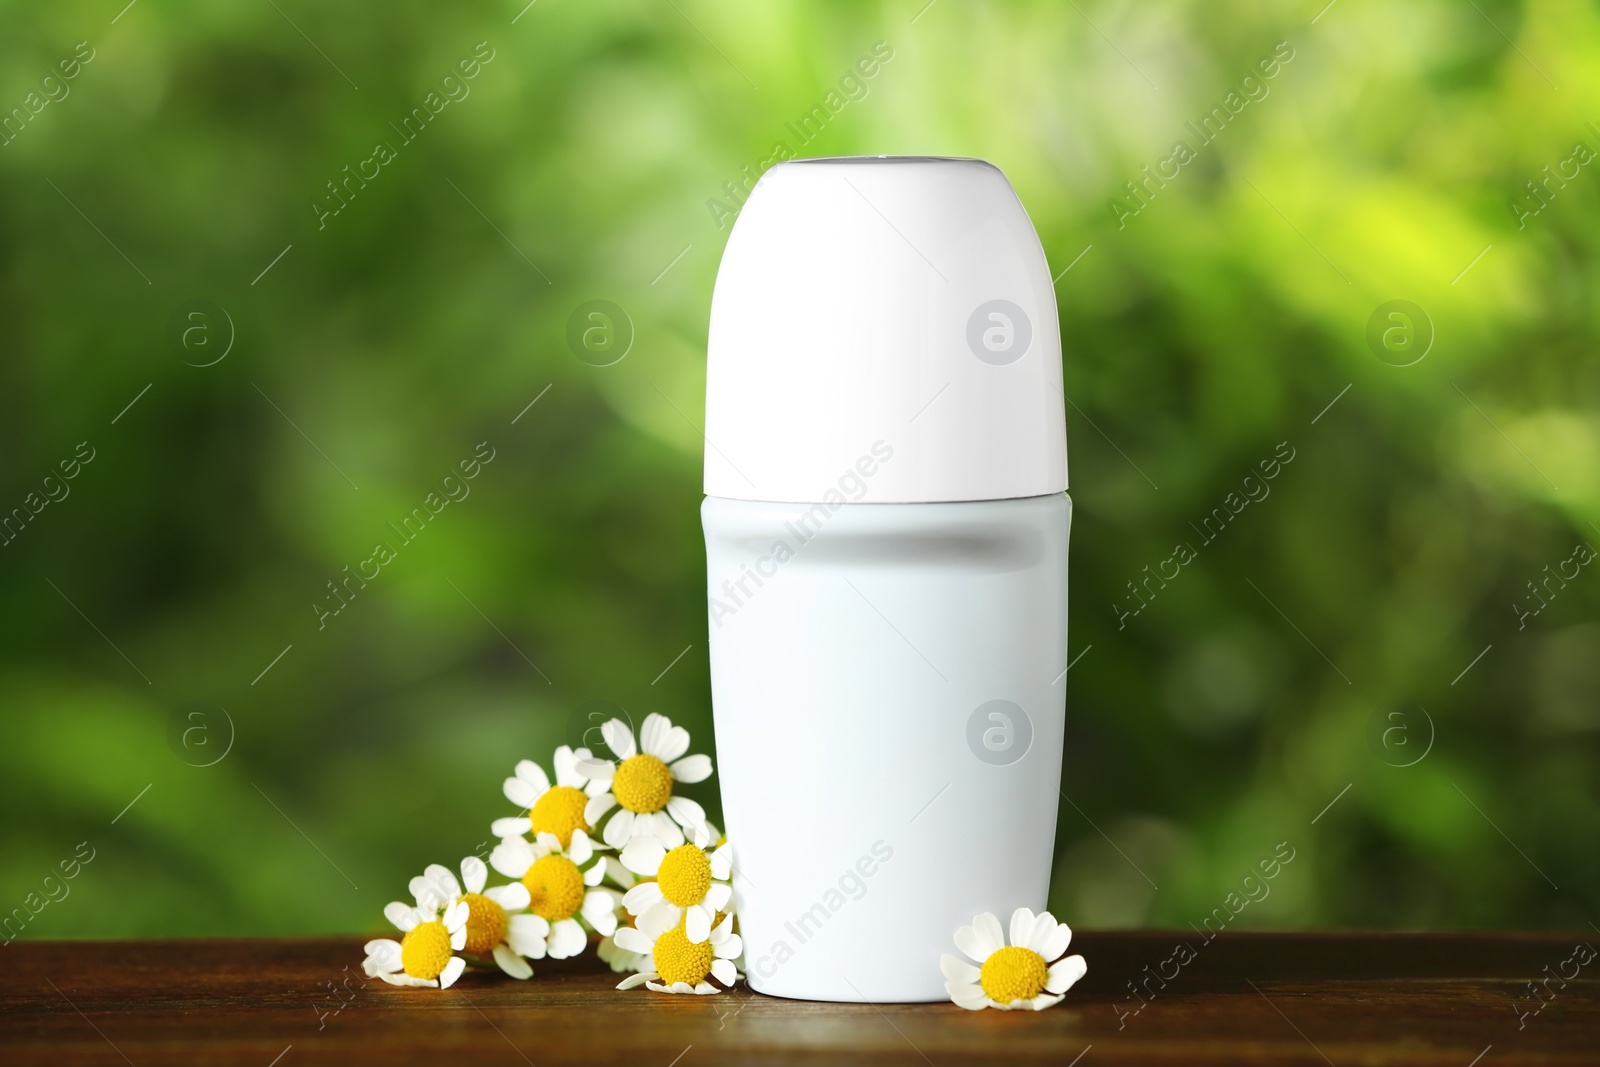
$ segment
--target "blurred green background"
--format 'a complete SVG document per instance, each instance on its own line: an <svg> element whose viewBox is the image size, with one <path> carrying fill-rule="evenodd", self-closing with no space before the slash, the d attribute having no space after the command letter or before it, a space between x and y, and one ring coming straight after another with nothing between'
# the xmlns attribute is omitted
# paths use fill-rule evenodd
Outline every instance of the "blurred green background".
<svg viewBox="0 0 1600 1067"><path fill-rule="evenodd" d="M1576 146L1600 149L1600 13L1569 2L1042 3L635 0L309 5L302 0L214 3L0 2L0 270L0 509L24 508L0 547L1 911L16 908L85 840L95 858L22 936L308 933L372 928L419 867L482 849L513 760L581 739L601 701L671 715L712 751L699 491L705 327L715 268L745 180L780 153L981 155L1005 169L1037 225L1058 278L1074 505L1068 737L1052 908L1074 926L1185 925L1206 915L1283 840L1296 854L1240 926L1581 927L1600 916L1596 739L1600 721L1600 576L1574 547L1600 544L1599 171ZM335 617L312 607L483 441L495 459ZM614 366L568 348L569 316L595 298L624 308L634 340ZM1295 459L1208 544L1197 528L1283 441ZM1197 556L1135 616L1130 588L1183 541ZM892 55L869 80L841 81L881 41ZM828 120L807 144L788 126L820 105ZM1208 145L1189 127L1216 109L1227 123ZM333 199L346 166L376 176ZM687 790L719 815L713 782ZM444 81L478 50L474 78Z"/></svg>

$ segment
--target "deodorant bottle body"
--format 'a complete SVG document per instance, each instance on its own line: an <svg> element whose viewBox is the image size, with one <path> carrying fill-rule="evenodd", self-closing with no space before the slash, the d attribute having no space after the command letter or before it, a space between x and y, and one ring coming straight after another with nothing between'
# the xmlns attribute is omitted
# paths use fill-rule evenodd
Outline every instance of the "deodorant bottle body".
<svg viewBox="0 0 1600 1067"><path fill-rule="evenodd" d="M1050 273L1032 224L1002 173L980 160L867 157L782 163L764 174L735 224L716 280L709 340L704 503L713 706L724 816L735 859L735 895L752 989L799 999L885 1002L946 1000L938 959L977 912L1046 907L1059 791L1065 695L1067 550L1070 523L1058 327Z"/></svg>

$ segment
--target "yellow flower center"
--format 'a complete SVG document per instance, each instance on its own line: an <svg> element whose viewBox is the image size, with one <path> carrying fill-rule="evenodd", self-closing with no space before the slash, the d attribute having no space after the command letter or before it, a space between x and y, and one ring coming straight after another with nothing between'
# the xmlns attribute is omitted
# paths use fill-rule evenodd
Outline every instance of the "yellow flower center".
<svg viewBox="0 0 1600 1067"><path fill-rule="evenodd" d="M582 791L574 787L557 785L547 790L535 803L529 813L533 833L549 832L555 835L564 849L570 847L572 833L580 828L587 834L591 828L583 816L588 798Z"/></svg>
<svg viewBox="0 0 1600 1067"><path fill-rule="evenodd" d="M673 905L684 907L700 903L704 898L710 886L711 874L709 859L701 849L692 844L684 844L669 851L661 862L657 877L664 898Z"/></svg>
<svg viewBox="0 0 1600 1067"><path fill-rule="evenodd" d="M529 891L531 900L530 909L533 913L551 922L567 919L579 910L584 899L585 889L579 867L564 855L550 854L536 861L523 876L522 881Z"/></svg>
<svg viewBox="0 0 1600 1067"><path fill-rule="evenodd" d="M622 761L616 771L612 784L612 791L618 802L624 809L637 813L656 812L665 806L672 794L672 782L670 770L659 758L646 754L640 754Z"/></svg>
<svg viewBox="0 0 1600 1067"><path fill-rule="evenodd" d="M713 951L709 941L698 944L691 944L681 926L661 934L654 943L652 954L655 968L664 983L684 982L692 987L703 981L710 972L713 956Z"/></svg>
<svg viewBox="0 0 1600 1067"><path fill-rule="evenodd" d="M1017 1000L1031 1000L1042 992L1048 979L1048 968L1043 958L1037 952L1018 946L1005 946L994 952L982 966L980 972L980 985L987 996L996 1003L1007 1004Z"/></svg>
<svg viewBox="0 0 1600 1067"><path fill-rule="evenodd" d="M467 937L463 951L476 955L489 954L504 938L508 922L503 908L493 900L481 894L469 893L460 898L468 904Z"/></svg>
<svg viewBox="0 0 1600 1067"><path fill-rule="evenodd" d="M452 956L449 932L441 921L434 920L421 923L405 934L401 946L402 967L406 974L412 977L427 980L436 980Z"/></svg>

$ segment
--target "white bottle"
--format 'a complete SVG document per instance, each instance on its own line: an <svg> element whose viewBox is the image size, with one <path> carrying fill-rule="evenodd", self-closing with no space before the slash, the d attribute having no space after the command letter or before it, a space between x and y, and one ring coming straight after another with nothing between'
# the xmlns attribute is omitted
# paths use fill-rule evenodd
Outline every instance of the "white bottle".
<svg viewBox="0 0 1600 1067"><path fill-rule="evenodd" d="M946 1000L938 959L977 913L1046 907L1058 800L1065 696L1068 502L1059 334L1051 275L1034 228L1002 172L980 160L869 157L792 161L766 171L733 228L716 280L709 333L703 521L707 545L713 710L725 821L735 858L735 883L749 985L762 993L801 999L880 1002Z"/></svg>

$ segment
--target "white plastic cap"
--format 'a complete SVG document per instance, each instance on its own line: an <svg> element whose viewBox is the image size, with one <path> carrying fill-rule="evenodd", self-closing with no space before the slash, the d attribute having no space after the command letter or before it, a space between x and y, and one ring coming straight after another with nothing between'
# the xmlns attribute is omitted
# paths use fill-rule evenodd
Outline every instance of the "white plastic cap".
<svg viewBox="0 0 1600 1067"><path fill-rule="evenodd" d="M708 495L742 500L837 503L840 498L882 503L982 500L1048 495L1067 489L1066 450L1058 321L1052 281L1038 236L1003 172L982 160L906 157L846 157L785 162L768 169L754 189L730 234L715 285L709 326L704 490Z"/></svg>

